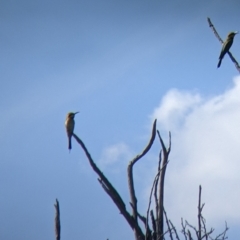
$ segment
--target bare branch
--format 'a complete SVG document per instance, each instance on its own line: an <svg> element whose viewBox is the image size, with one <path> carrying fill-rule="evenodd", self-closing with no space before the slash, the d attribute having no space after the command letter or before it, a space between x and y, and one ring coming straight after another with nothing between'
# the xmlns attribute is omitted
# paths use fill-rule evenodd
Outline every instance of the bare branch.
<svg viewBox="0 0 240 240"><path fill-rule="evenodd" d="M151 204L151 200L153 191L153 189L156 189L156 187L159 177L160 173L165 166L164 164L163 168L159 169L161 168L158 168L158 172L155 177L154 180L151 190L150 194L148 207L147 212L146 225L145 227L147 232L148 227L147 229L148 221L149 213ZM147 239L147 233L145 236L145 240ZM168 162L165 163L168 164Z"/></svg>
<svg viewBox="0 0 240 240"><path fill-rule="evenodd" d="M159 176L156 180L154 191L155 206L156 210L156 219L157 223L159 222L158 215L159 210L158 199L158 194L157 189L158 191ZM162 158L162 150L160 150L159 157L158 168L158 172L160 173Z"/></svg>
<svg viewBox="0 0 240 240"><path fill-rule="evenodd" d="M227 239L226 234L226 233L229 229L227 225L227 222L225 222L225 230L220 234L216 236L217 237L213 239L216 240L226 240Z"/></svg>
<svg viewBox="0 0 240 240"><path fill-rule="evenodd" d="M58 200L56 198L56 203L54 205L56 211L55 220L55 232L56 240L60 240L61 229L60 220L60 209Z"/></svg>
<svg viewBox="0 0 240 240"><path fill-rule="evenodd" d="M191 227L189 228L193 229L196 234L198 240L199 240L198 236L199 238L198 231L194 226L193 226L185 220L186 226Z"/></svg>
<svg viewBox="0 0 240 240"><path fill-rule="evenodd" d="M134 222L132 217L128 212L126 209L125 205L121 197L117 191L112 185L109 181L96 165L87 149L82 141L77 135L73 133L73 136L75 139L80 145L84 151L91 166L94 171L98 174L99 178L98 180L106 192L117 206L121 213L124 217L132 229L137 229L140 239L144 239L144 236L141 230L138 225L135 225L135 222Z"/></svg>
<svg viewBox="0 0 240 240"><path fill-rule="evenodd" d="M130 195L131 202L133 209L132 215L133 217L134 225L137 226L138 226L137 215L137 199L135 193L134 183L133 178L133 168L134 164L146 154L150 149L155 139L156 133L156 125L157 121L156 118L153 124L151 137L149 142L141 154L136 156L129 164L128 167L128 179ZM136 228L135 230L135 238L138 239L139 233Z"/></svg>
<svg viewBox="0 0 240 240"><path fill-rule="evenodd" d="M193 238L192 238L190 230L188 230L188 234L189 240L193 240Z"/></svg>
<svg viewBox="0 0 240 240"><path fill-rule="evenodd" d="M154 215L153 210L151 210L150 213L152 225L153 233L153 240L156 240L156 221Z"/></svg>
<svg viewBox="0 0 240 240"><path fill-rule="evenodd" d="M210 28L212 29L214 34L221 43L222 45L223 43L223 41L217 32L215 28L210 19L211 18L207 18L208 23ZM235 59L230 51L228 51L228 54L230 58L235 65L235 66L238 71L239 73L240 71L240 66L236 59Z"/></svg>
<svg viewBox="0 0 240 240"><path fill-rule="evenodd" d="M169 220L167 216L167 214L165 210L166 209L162 209L164 210L165 219L167 224L170 237L171 240L173 240L172 231L170 225Z"/></svg>
<svg viewBox="0 0 240 240"><path fill-rule="evenodd" d="M169 147L167 150L164 143L160 135L159 131L157 131L158 136L161 144L162 150L163 159L162 164L162 170L159 177L160 181L159 186L159 192L158 205L157 220L158 218L157 225L157 237L162 236L163 231L164 227L163 217L164 197L164 184L165 174L167 166L168 158L171 148L171 135L169 134L170 139L169 140ZM163 238L159 239L162 240L162 239Z"/></svg>
<svg viewBox="0 0 240 240"><path fill-rule="evenodd" d="M181 218L181 224L182 228L181 232L182 232L185 238L185 240L187 240L187 236L186 227L186 221L184 225L183 220L183 218Z"/></svg>
<svg viewBox="0 0 240 240"><path fill-rule="evenodd" d="M177 232L175 227L171 221L170 219L169 222L175 234L177 240L181 240L180 239Z"/></svg>
<svg viewBox="0 0 240 240"><path fill-rule="evenodd" d="M158 172L155 177L151 190L150 194L148 207L147 212L147 216L145 228L147 232L147 227L149 214L151 203L151 201L153 190L156 184L157 180L159 176L159 172ZM145 240L147 239L147 234L145 234Z"/></svg>
<svg viewBox="0 0 240 240"><path fill-rule="evenodd" d="M201 184L199 187L199 197L198 201L199 199L198 204L198 239L200 240L202 239L201 234L201 228L202 230L201 223L201 215L202 217L201 212L202 212L201 199Z"/></svg>

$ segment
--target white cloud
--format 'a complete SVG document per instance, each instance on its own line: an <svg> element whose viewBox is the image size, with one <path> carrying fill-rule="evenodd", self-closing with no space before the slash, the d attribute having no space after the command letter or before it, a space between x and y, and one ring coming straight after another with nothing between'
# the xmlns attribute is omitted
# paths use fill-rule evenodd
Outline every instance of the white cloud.
<svg viewBox="0 0 240 240"><path fill-rule="evenodd" d="M171 131L172 135L172 151L170 155L170 161L166 175L165 202L169 217L178 225L181 217L196 223L198 196L198 187L201 183L203 189L202 196L202 201L206 203L204 210L204 214L210 225L214 227L219 224L223 227L225 219L229 224L235 223L240 221L240 212L236 209L240 208L240 136L240 77L235 78L233 87L222 94L208 98L201 96L197 93L175 90L170 90L163 98L159 106L154 111L151 117L151 123L154 118L158 118L158 129L162 132Z"/></svg>
<svg viewBox="0 0 240 240"><path fill-rule="evenodd" d="M119 144L112 145L108 147L103 150L102 155L99 161L100 168L106 168L110 166L112 168L114 165L116 168L116 164L117 162L117 167L119 167L119 164L124 165L131 159L133 155L129 147L124 143L117 143Z"/></svg>

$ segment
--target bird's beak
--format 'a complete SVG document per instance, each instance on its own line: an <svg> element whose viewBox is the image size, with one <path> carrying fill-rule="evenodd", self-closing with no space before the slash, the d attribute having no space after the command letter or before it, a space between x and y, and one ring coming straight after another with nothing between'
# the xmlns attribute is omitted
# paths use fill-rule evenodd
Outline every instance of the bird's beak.
<svg viewBox="0 0 240 240"><path fill-rule="evenodd" d="M239 33L237 30L235 33L234 31L235 35Z"/></svg>
<svg viewBox="0 0 240 240"><path fill-rule="evenodd" d="M75 112L74 115L75 115L80 112Z"/></svg>

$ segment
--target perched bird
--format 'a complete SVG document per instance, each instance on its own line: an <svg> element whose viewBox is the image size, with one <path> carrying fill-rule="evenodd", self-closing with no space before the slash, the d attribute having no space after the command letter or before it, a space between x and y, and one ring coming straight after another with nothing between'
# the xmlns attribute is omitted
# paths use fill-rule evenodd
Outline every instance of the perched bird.
<svg viewBox="0 0 240 240"><path fill-rule="evenodd" d="M221 64L221 62L224 56L230 49L233 43L233 42L235 35L239 32L230 32L227 37L227 38L223 44L221 52L219 57L219 61L217 67L219 68Z"/></svg>
<svg viewBox="0 0 240 240"><path fill-rule="evenodd" d="M71 113L68 113L66 118L65 125L68 137L68 148L70 151L72 147L71 146L71 140L74 129L75 122L74 119L75 115L79 112L72 113L74 112L69 112Z"/></svg>

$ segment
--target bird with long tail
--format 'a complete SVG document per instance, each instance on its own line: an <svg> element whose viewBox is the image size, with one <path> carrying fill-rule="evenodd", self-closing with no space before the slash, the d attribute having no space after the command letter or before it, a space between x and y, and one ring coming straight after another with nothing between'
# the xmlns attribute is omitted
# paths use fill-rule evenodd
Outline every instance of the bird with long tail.
<svg viewBox="0 0 240 240"><path fill-rule="evenodd" d="M220 67L222 60L227 52L229 51L233 43L234 38L237 33L238 35L238 32L230 32L227 37L227 38L223 44L221 52L219 57L219 61L217 67L218 68Z"/></svg>

